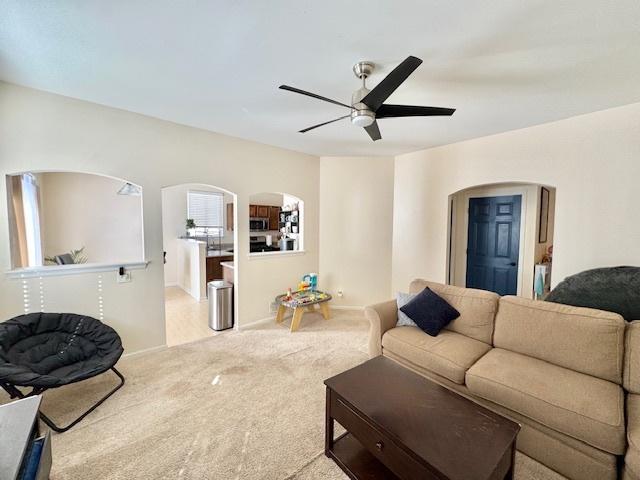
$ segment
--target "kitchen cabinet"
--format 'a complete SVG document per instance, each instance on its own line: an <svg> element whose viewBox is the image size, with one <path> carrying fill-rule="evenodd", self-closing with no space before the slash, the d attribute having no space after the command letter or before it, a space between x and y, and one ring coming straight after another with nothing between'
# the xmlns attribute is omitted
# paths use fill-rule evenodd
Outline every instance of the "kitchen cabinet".
<svg viewBox="0 0 640 480"><path fill-rule="evenodd" d="M226 229L232 231L234 230L234 204L229 202L226 206Z"/></svg>
<svg viewBox="0 0 640 480"><path fill-rule="evenodd" d="M233 255L224 256L207 257L206 262L206 281L207 283L214 280L219 280L223 279L223 267L221 266L221 262L233 261Z"/></svg>
<svg viewBox="0 0 640 480"><path fill-rule="evenodd" d="M268 206L262 205L258 205L257 208L257 217L263 218L267 218L269 217L269 213L270 207Z"/></svg>
<svg viewBox="0 0 640 480"><path fill-rule="evenodd" d="M269 220L268 225L269 223L268 229L274 231L279 230L279 226L281 207L279 206L255 205L249 205L249 218L265 218ZM234 208L233 203L228 203L226 206L226 229L232 231L234 230L234 217L233 219Z"/></svg>
<svg viewBox="0 0 640 480"><path fill-rule="evenodd" d="M269 222L269 230L274 231L278 231L279 229L279 217L281 208L276 206L273 206L269 207L269 216L268 214Z"/></svg>

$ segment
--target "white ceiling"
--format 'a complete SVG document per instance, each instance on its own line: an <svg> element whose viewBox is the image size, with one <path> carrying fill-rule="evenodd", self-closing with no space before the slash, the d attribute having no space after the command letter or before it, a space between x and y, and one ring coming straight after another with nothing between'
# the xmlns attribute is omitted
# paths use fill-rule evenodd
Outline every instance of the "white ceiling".
<svg viewBox="0 0 640 480"><path fill-rule="evenodd" d="M241 1L109 0L46 1L0 0L0 78L6 81L248 139L319 155L391 155L529 126L605 108L640 101L640 0L494 0L490 2L430 0L249 0ZM344 120L302 135L296 131L344 114L343 108L277 89L282 82L348 103L351 94L359 85L350 68L358 60L371 60L379 66L369 82L370 88L408 55L416 55L425 61L387 102L458 108L453 117L385 119L379 121L383 139L373 144L364 131Z"/></svg>

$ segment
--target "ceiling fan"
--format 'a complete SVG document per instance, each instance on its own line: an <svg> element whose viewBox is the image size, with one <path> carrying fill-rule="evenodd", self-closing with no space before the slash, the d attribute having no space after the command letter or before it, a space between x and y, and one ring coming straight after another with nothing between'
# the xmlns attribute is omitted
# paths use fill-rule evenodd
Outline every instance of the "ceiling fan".
<svg viewBox="0 0 640 480"><path fill-rule="evenodd" d="M362 82L362 87L353 93L350 105L309 92L285 85L278 88L308 96L350 109L350 114L300 130L299 133L304 133L319 127L350 117L352 124L364 128L374 142L382 138L376 119L415 116L451 116L456 109L424 106L396 105L383 103L411 74L423 61L417 57L409 56L392 71L377 85L371 91L366 87L365 80L373 72L375 65L370 62L359 62L353 66L354 73Z"/></svg>

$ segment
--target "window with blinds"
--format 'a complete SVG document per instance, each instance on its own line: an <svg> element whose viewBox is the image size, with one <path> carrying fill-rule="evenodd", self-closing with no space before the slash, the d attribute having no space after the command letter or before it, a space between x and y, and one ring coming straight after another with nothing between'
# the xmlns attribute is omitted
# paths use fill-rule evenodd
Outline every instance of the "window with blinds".
<svg viewBox="0 0 640 480"><path fill-rule="evenodd" d="M215 192L195 191L189 190L187 196L187 218L193 219L198 230L203 230L202 233L222 236L224 233L224 207L223 194Z"/></svg>

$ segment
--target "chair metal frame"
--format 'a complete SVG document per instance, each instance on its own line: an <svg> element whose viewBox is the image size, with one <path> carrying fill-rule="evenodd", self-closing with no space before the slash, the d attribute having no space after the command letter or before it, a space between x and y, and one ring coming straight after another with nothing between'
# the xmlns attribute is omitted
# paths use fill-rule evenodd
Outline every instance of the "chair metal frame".
<svg viewBox="0 0 640 480"><path fill-rule="evenodd" d="M125 381L124 377L114 366L109 369L114 372L120 380L117 386L110 391L108 393L81 415L66 426L62 427L57 425L47 416L41 411L39 411L39 415L43 422L56 432L62 433L67 431L77 424L98 407L124 385ZM0 381L0 386L9 394L11 398L21 398L19 399L40 395L51 388L48 387L32 387L32 390L26 394L21 391L17 386L7 382ZM60 387L52 387L56 388Z"/></svg>

